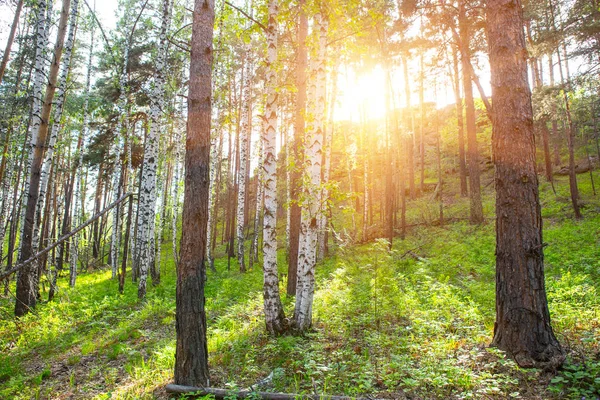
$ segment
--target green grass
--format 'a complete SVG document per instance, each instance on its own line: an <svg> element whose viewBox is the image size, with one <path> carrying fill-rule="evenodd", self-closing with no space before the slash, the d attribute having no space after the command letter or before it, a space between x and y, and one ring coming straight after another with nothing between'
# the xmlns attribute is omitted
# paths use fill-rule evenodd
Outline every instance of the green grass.
<svg viewBox="0 0 600 400"><path fill-rule="evenodd" d="M273 372L273 385L269 390L302 393L314 392L355 395L380 392L399 399L405 394L417 398L437 399L576 398L599 396L595 375L600 369L596 356L600 353L600 202L592 195L588 176L579 175L585 215L583 221L572 221L565 177L559 180L557 197L544 182L542 188L547 292L556 335L569 353L567 368L557 373L521 369L499 351L489 348L494 322L494 220L476 228L463 220L441 227L415 226L404 241L396 239L391 253L381 241L333 249L335 254L318 265L313 331L301 337L287 336L272 338L265 335L262 314L262 271L257 267L245 274L238 273L234 259L229 273L225 257L216 260L217 274L209 273L206 291L211 378L211 386L246 388ZM0 399L55 398L168 398L162 388L172 380L175 345L175 274L168 245L164 250L161 286L149 287L147 300L137 301L137 289L128 279L123 296L117 293L117 284L106 270L80 274L76 288L71 289L63 277L55 302L40 304L34 312L17 321L12 316L12 298L0 298ZM437 204L418 199L410 204L409 220L414 224L433 219ZM466 218L467 200L451 195L446 215ZM484 195L486 217L493 217L493 194ZM288 316L293 309L293 299L283 299ZM284 273L285 255L280 253L280 269Z"/></svg>

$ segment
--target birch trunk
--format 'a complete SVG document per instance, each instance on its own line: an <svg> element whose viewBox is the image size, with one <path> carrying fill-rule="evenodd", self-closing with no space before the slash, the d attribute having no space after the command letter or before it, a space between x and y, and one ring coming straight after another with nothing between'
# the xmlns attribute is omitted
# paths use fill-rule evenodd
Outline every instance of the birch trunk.
<svg viewBox="0 0 600 400"><path fill-rule="evenodd" d="M264 138L260 137L258 143L258 158L259 160L257 168L257 174L256 178L257 182L254 222L253 238L249 258L249 263L251 269L255 259L258 263L259 241L259 230L261 215L263 208L263 194L264 190L263 183L264 176L263 172L264 154ZM267 121L263 119L263 131L268 130Z"/></svg>
<svg viewBox="0 0 600 400"><path fill-rule="evenodd" d="M251 62L249 58L250 46L246 50L247 58L245 65L245 72L243 84L242 109L241 117L240 146L238 176L237 217L237 231L238 248L237 255L239 267L241 272L246 272L245 259L245 234L244 234L245 220L247 175L246 171L247 167L249 143L251 131L251 125L252 109L250 95L250 91L252 68Z"/></svg>
<svg viewBox="0 0 600 400"><path fill-rule="evenodd" d="M79 0L73 0L71 6L69 28L64 49L63 63L59 79L55 97L53 117L53 123L47 145L47 148L42 167L40 189L34 222L33 245L34 254L36 253L39 246L40 225L50 174L49 174L54 154L55 147L61 126L61 120L66 96L67 84L67 80L70 70L70 64L77 26L78 10L78 4Z"/></svg>
<svg viewBox="0 0 600 400"><path fill-rule="evenodd" d="M121 74L119 81L120 85L120 93L117 105L118 121L116 129L116 137L113 144L113 148L111 152L115 158L115 163L113 173L113 201L119 200L121 193L121 184L122 170L121 151L123 140L122 132L125 127L125 120L127 96L127 74L129 55L129 37L127 37L125 44L123 62ZM112 216L112 226L110 249L110 261L113 279L117 278L121 230L121 218L120 211L121 207L118 205L113 209Z"/></svg>
<svg viewBox="0 0 600 400"><path fill-rule="evenodd" d="M23 193L29 194L29 180L34 149L36 143L34 133L39 131L39 127L42 121L41 116L43 96L43 87L46 76L46 53L48 45L53 2L44 0L39 0L38 4L35 29L36 33L36 49L34 65L31 117L29 124L29 128L26 135L26 141L28 148L26 152L24 177ZM21 229L20 236L23 239L25 227L25 212L28 200L28 196L22 196L22 202L20 212ZM18 259L21 259L22 249L20 245L18 252Z"/></svg>
<svg viewBox="0 0 600 400"><path fill-rule="evenodd" d="M331 209L329 203L329 189L328 184L330 179L331 163L331 150L333 141L334 121L334 112L336 103L338 74L337 75L337 66L333 68L332 77L333 82L332 91L330 102L328 122L325 128L324 149L323 183L322 194L322 203L325 210L319 214L318 224L318 247L317 260L320 261L326 256L327 252L328 230Z"/></svg>
<svg viewBox="0 0 600 400"><path fill-rule="evenodd" d="M207 262L211 270L215 273L214 260L214 256L212 253L213 225L215 224L215 214L217 211L214 206L216 193L217 170L218 160L220 156L217 142L218 138L215 138L215 140L211 145L211 164L209 176L209 197L208 212L207 235ZM219 136L223 133L219 130Z"/></svg>
<svg viewBox="0 0 600 400"><path fill-rule="evenodd" d="M39 113L34 120L31 139L32 148L31 169L29 176L29 185L26 198L27 203L25 208L23 230L20 249L20 261L25 261L33 255L33 233L35 214L40 186L40 177L43 158L43 152L48 133L48 124L55 90L66 31L70 4L70 0L63 0L61 14L56 42L43 104ZM39 277L34 264L20 270L17 279L15 310L15 316L22 316L35 306Z"/></svg>
<svg viewBox="0 0 600 400"><path fill-rule="evenodd" d="M177 267L179 263L179 259L177 247L177 226L179 211L179 201L180 193L179 189L180 185L181 157L181 139L178 128L174 135L174 161L173 159L174 167L172 190L172 221L171 219L172 227L172 253L174 262ZM181 100L180 107L180 112L183 113L183 100Z"/></svg>
<svg viewBox="0 0 600 400"><path fill-rule="evenodd" d="M304 193L301 222L300 243L300 250L298 254L298 270L294 318L295 328L299 331L306 331L312 324L312 306L314 294L314 288L317 239L317 220L321 205L321 173L324 111L325 105L326 62L325 56L328 22L319 12L315 16L315 31L318 36L318 47L315 65L314 94L314 116L309 115L310 126L307 133L305 162L308 178Z"/></svg>
<svg viewBox="0 0 600 400"><path fill-rule="evenodd" d="M165 105L164 95L167 49L167 31L169 23L170 7L170 0L163 0L162 17L156 66L154 77L154 89L151 97L150 114L151 123L144 150L143 171L140 185L139 224L138 228L139 242L139 271L138 298L144 298L146 294L146 285L149 267L153 271L158 271L154 265L155 261L154 239L155 235L156 187L158 161L159 139L162 125L161 111ZM158 284L160 274L152 277L154 284Z"/></svg>
<svg viewBox="0 0 600 400"><path fill-rule="evenodd" d="M74 225L77 226L83 222L84 216L85 192L80 189L84 188L82 171L83 165L83 143L88 135L89 105L92 66L94 45L94 24L91 29L86 78L85 95L83 114L83 118L79 143L78 142L79 152L79 160L77 166L75 189L75 201L73 214L74 216ZM79 235L77 234L72 237L72 242L70 260L70 282L71 286L75 286L77 275L77 264L79 260Z"/></svg>
<svg viewBox="0 0 600 400"><path fill-rule="evenodd" d="M284 313L280 298L277 262L277 244L276 229L277 207L277 169L276 148L277 126L277 76L276 72L277 56L277 41L278 27L277 23L278 5L277 0L270 0L268 6L269 17L267 31L267 56L266 89L267 99L265 113L265 129L263 133L263 177L262 181L264 194L263 245L264 305L266 328L270 334L281 334L286 330Z"/></svg>

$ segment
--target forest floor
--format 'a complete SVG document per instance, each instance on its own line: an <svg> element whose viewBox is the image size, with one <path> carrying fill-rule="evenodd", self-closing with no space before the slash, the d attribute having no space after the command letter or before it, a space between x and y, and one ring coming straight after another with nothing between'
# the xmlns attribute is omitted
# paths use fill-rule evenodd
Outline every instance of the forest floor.
<svg viewBox="0 0 600 400"><path fill-rule="evenodd" d="M460 221L440 227L414 227L405 240L395 240L391 254L383 242L334 248L334 254L318 265L314 313L314 330L304 337L286 336L271 338L265 335L262 314L262 270L258 267L244 274L226 268L226 258L216 259L218 274L209 273L206 291L211 387L246 388L273 374L266 391L360 395L377 394L378 398L411 399L548 399L555 398L592 399L600 396L600 195L593 197L588 175L580 175L584 220L572 220L566 178L560 177L556 196L544 182L541 186L543 211L547 292L554 331L568 353L567 364L559 371L523 370L490 345L494 320L494 219L479 227ZM117 294L118 284L105 269L80 274L76 288L70 289L65 278L60 283L61 289L54 302L40 304L34 312L19 320L12 318L13 298L0 298L0 399L143 398L169 398L163 387L172 381L175 346L175 273L172 261L166 261L160 286L149 288L147 300L139 303L135 284L128 284L123 295ZM422 200L411 203L411 221L425 220L438 209L434 201ZM467 214L468 200L454 197L448 199L448 215ZM485 198L486 216L492 216L493 200L490 192ZM293 301L285 297L286 311L291 314ZM170 247L166 246L163 258L170 260ZM285 270L284 254L280 256L281 272Z"/></svg>

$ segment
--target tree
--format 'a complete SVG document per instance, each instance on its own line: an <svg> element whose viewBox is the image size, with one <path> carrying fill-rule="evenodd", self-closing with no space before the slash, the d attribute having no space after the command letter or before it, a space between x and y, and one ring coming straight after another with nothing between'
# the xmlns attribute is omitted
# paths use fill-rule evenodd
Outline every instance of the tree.
<svg viewBox="0 0 600 400"><path fill-rule="evenodd" d="M306 331L312 324L312 306L314 293L317 241L318 215L321 211L321 175L323 132L324 125L326 62L326 45L328 26L328 19L321 10L314 17L314 29L317 40L317 52L314 63L314 75L310 83L313 87L310 91L312 95L310 100L309 111L309 124L305 144L305 159L306 175L302 203L301 226L299 243L296 297L294 316L295 329L299 331Z"/></svg>
<svg viewBox="0 0 600 400"><path fill-rule="evenodd" d="M297 50L295 68L295 79L296 93L294 115L294 133L292 151L287 153L287 158L293 160L288 167L292 169L289 181L289 188L291 204L287 204L290 207L288 233L289 246L288 251L288 272L287 295L296 295L298 267L298 257L300 242L301 216L301 209L297 200L301 192L300 184L303 159L301 148L305 133L305 121L307 89L306 80L306 71L308 63L307 41L308 25L308 17L306 8L306 0L299 0L298 7L299 13L298 17L299 21L297 33Z"/></svg>
<svg viewBox="0 0 600 400"><path fill-rule="evenodd" d="M527 76L527 58L522 20L522 8L520 0L487 0L487 19L493 102L493 146L496 192L496 317L493 344L511 355L521 367L531 367L558 366L564 361L564 355L551 327L545 289L543 259L542 225L535 157L532 102Z"/></svg>
<svg viewBox="0 0 600 400"><path fill-rule="evenodd" d="M188 115L185 162L185 184L180 259L177 271L176 304L176 330L177 336L175 362L175 384L193 386L207 386L209 381L204 286L206 274L205 260L206 254L206 239L208 212L212 86L213 36L215 16L213 0L196 0L194 4L188 101Z"/></svg>
<svg viewBox="0 0 600 400"><path fill-rule="evenodd" d="M277 264L277 244L276 229L277 207L277 168L276 149L277 127L277 77L276 73L277 63L277 41L278 27L277 23L278 7L278 0L270 0L268 5L267 52L266 88L267 100L265 112L265 129L263 133L263 165L264 173L262 180L264 191L263 249L264 297L264 307L266 326L267 331L272 334L280 334L286 330L285 317L280 297Z"/></svg>
<svg viewBox="0 0 600 400"><path fill-rule="evenodd" d="M463 88L465 99L465 117L467 137L467 160L469 175L470 220L474 224L482 223L484 219L481 198L479 155L476 130L476 121L472 82L473 76L473 72L471 67L470 34L465 5L465 0L459 0L459 27L461 59L463 76Z"/></svg>
<svg viewBox="0 0 600 400"><path fill-rule="evenodd" d="M23 262L34 255L33 235L35 214L39 193L41 177L41 172L52 104L57 82L59 69L67 27L70 4L70 0L63 0L58 32L44 99L39 114L34 114L35 122L32 128L31 145L31 166L27 191L27 200L21 242L19 262ZM22 316L35 306L39 277L36 270L36 264L34 263L19 271L17 281L15 312L15 316Z"/></svg>
<svg viewBox="0 0 600 400"><path fill-rule="evenodd" d="M154 256L155 238L157 170L158 166L160 133L163 126L162 110L166 107L165 96L165 76L167 52L167 32L170 14L170 0L163 0L159 40L153 91L151 97L150 115L151 123L150 129L145 143L143 169L140 186L139 224L138 228L139 242L139 257L140 279L138 285L138 297L143 298L146 294L146 286L148 270L152 271L152 281L156 286L160 280L159 267Z"/></svg>

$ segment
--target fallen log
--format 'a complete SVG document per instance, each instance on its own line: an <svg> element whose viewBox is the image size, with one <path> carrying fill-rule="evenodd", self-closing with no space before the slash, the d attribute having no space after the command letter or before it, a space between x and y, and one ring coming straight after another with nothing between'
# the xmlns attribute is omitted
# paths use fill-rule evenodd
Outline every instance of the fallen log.
<svg viewBox="0 0 600 400"><path fill-rule="evenodd" d="M167 393L184 394L188 394L193 393L202 396L211 395L218 399L223 399L228 396L235 396L240 399L249 397L256 398L257 396L264 400L348 400L359 400L359 399L345 396L294 394L262 392L254 392L245 390L239 391L234 391L226 389L215 388L186 386L174 384L167 384L166 389Z"/></svg>

